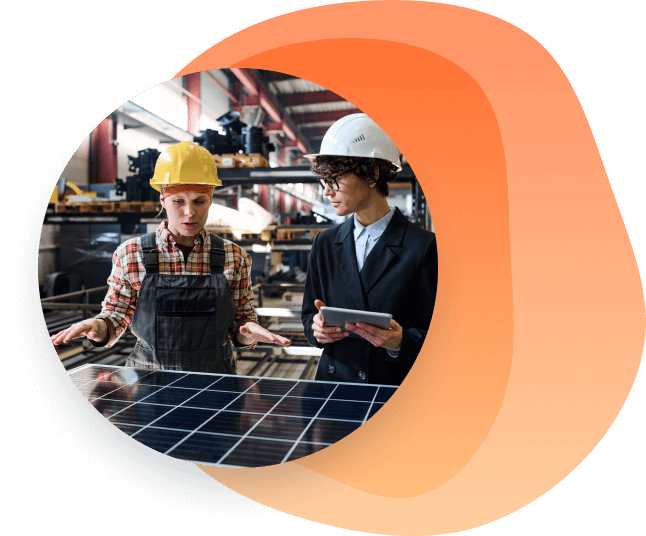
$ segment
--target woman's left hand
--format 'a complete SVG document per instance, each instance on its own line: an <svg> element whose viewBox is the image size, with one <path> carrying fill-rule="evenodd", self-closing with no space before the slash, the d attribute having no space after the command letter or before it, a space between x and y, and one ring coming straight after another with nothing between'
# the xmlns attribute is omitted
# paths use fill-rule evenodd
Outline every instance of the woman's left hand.
<svg viewBox="0 0 646 536"><path fill-rule="evenodd" d="M251 344L255 341L279 345L284 347L288 347L291 345L292 341L284 337L275 334L264 328L258 324L253 322L248 322L239 328L239 334L238 339L242 344L247 345Z"/></svg>
<svg viewBox="0 0 646 536"><path fill-rule="evenodd" d="M389 329L384 329L368 324L361 322L357 322L356 324L348 323L345 324L345 329L355 333L365 339L376 347L380 347L394 351L400 351L403 336L403 332L402 328L395 320L391 319L391 323Z"/></svg>

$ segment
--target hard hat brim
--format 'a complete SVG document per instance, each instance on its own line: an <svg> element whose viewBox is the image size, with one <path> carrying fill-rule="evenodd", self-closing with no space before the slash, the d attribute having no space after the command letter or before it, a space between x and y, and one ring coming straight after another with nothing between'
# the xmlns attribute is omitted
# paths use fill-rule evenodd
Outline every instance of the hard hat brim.
<svg viewBox="0 0 646 536"><path fill-rule="evenodd" d="M383 158L373 157L368 157L348 155L333 154L327 153L319 153L317 154L311 154L303 155L304 158L308 158L313 159L319 156L328 156L344 158L373 158L387 162L396 167L393 173L397 173L403 170L401 164L396 164L387 159Z"/></svg>

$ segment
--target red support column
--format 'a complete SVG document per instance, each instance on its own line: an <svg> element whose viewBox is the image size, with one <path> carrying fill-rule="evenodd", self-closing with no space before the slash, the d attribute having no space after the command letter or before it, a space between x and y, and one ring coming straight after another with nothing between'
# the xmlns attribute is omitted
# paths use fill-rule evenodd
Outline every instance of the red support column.
<svg viewBox="0 0 646 536"><path fill-rule="evenodd" d="M200 127L201 105L199 100L200 98L200 72L186 75L186 90L196 98L186 95L188 110L188 123L187 130L195 136L199 135Z"/></svg>
<svg viewBox="0 0 646 536"><path fill-rule="evenodd" d="M269 210L269 197L268 186L266 185L260 185L259 188L259 202L260 206L266 210Z"/></svg>
<svg viewBox="0 0 646 536"><path fill-rule="evenodd" d="M112 142L116 137L116 124L111 117L107 117L92 131L91 146L92 172L91 183L114 183L117 176L117 158L116 147Z"/></svg>
<svg viewBox="0 0 646 536"><path fill-rule="evenodd" d="M279 191L279 213L282 214L286 212L285 207L285 193L281 191Z"/></svg>

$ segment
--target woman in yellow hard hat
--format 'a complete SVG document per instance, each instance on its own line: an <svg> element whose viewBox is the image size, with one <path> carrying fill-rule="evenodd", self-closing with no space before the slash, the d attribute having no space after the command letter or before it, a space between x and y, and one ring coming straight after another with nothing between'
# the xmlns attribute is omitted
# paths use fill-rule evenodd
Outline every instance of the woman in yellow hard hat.
<svg viewBox="0 0 646 536"><path fill-rule="evenodd" d="M138 341L126 365L139 368L157 368L218 373L235 373L232 345L242 348L252 348L258 341L286 346L291 344L290 340L272 333L259 325L254 311L250 277L251 260L248 254L234 243L207 232L204 228L215 187L221 185L212 155L204 148L186 141L165 149L158 159L150 186L160 192L160 202L168 217L155 232L128 240L119 246L113 256L113 268L108 280L109 290L102 304L102 311L97 317L80 322L50 338L54 344L66 343L75 338L86 336L94 347L113 346L129 324Z"/></svg>

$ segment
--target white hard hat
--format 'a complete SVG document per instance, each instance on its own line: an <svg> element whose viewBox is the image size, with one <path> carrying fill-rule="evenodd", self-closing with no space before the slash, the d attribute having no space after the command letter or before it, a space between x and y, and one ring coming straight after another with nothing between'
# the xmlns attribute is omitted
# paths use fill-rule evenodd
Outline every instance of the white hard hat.
<svg viewBox="0 0 646 536"><path fill-rule="evenodd" d="M372 158L377 158L385 160L396 166L396 172L401 171L400 151L392 141L378 125L364 113L358 113L345 116L334 123L327 131L322 141L320 153L303 155L307 158L314 158L318 156L334 156Z"/></svg>

